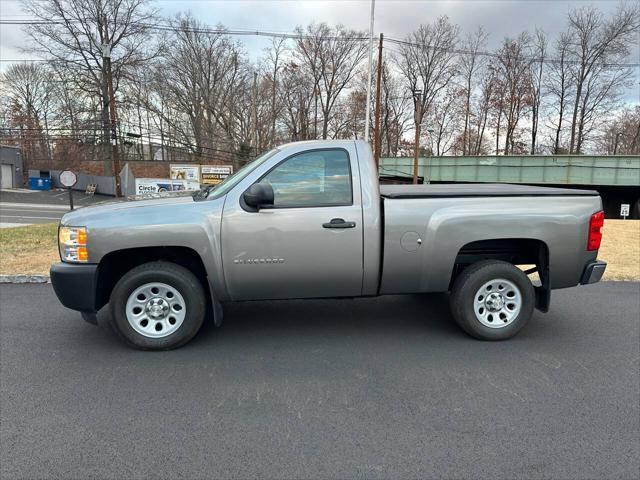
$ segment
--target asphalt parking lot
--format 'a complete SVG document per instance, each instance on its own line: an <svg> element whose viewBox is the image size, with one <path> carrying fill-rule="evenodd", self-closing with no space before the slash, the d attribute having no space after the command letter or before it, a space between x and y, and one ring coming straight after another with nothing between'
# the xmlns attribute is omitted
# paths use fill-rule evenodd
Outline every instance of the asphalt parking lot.
<svg viewBox="0 0 640 480"><path fill-rule="evenodd" d="M13 227L32 224L58 222L60 219L69 209L64 207L47 205L48 204L34 204L14 203L0 202L0 227Z"/></svg>
<svg viewBox="0 0 640 480"><path fill-rule="evenodd" d="M57 222L69 209L69 200L68 191L62 190L37 191L24 189L14 189L10 190L1 190L0 195L0 228L32 224ZM75 208L113 199L113 197L102 195L87 195L83 192L73 191Z"/></svg>
<svg viewBox="0 0 640 480"><path fill-rule="evenodd" d="M417 295L351 300L251 302L227 306L223 328L205 327L194 341L173 352L141 352L125 348L108 329L85 324L78 315L60 306L49 285L0 285L0 440L0 477L5 478L140 478L145 477L212 478L638 478L640 467L640 283L609 283L554 292L550 314L540 314L514 339L496 344L469 339L449 320L446 295Z"/></svg>

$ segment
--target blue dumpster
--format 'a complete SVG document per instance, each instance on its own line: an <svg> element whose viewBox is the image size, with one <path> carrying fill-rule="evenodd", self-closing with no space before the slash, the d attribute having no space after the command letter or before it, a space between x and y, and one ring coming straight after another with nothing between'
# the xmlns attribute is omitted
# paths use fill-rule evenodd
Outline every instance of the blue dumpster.
<svg viewBox="0 0 640 480"><path fill-rule="evenodd" d="M51 179L47 178L29 177L29 188L33 190L51 190Z"/></svg>

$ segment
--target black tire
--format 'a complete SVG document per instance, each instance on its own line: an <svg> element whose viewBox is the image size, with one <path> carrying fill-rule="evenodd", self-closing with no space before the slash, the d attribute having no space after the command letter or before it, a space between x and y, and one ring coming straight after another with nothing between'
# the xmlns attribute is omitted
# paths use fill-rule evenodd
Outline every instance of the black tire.
<svg viewBox="0 0 640 480"><path fill-rule="evenodd" d="M535 303L535 294L533 285L527 276L518 268L507 262L492 260L485 260L473 264L466 268L456 279L451 291L450 306L453 317L460 327L468 334L478 339L485 340L503 340L513 337L523 328L533 314ZM484 325L476 316L474 309L475 294L488 282L495 279L504 279L511 282L520 290L521 300L520 313L508 324L499 328L492 328Z"/></svg>
<svg viewBox="0 0 640 480"><path fill-rule="evenodd" d="M140 265L127 272L118 282L112 291L110 299L111 317L111 325L119 336L129 345L142 350L167 350L177 348L185 344L193 338L202 325L206 310L206 298L202 284L192 272L182 266L161 260ZM178 328L169 335L159 338L150 338L136 331L127 320L126 311L126 305L130 295L140 286L155 282L165 283L178 291L183 298L186 305L184 319Z"/></svg>

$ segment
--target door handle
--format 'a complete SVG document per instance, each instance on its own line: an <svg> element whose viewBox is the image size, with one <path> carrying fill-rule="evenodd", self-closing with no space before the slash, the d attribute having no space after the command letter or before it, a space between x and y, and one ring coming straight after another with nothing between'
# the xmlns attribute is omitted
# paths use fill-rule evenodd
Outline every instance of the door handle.
<svg viewBox="0 0 640 480"><path fill-rule="evenodd" d="M323 223L323 228L343 229L348 228L355 228L356 224L355 222L348 222L341 218L333 218L330 222L326 223Z"/></svg>

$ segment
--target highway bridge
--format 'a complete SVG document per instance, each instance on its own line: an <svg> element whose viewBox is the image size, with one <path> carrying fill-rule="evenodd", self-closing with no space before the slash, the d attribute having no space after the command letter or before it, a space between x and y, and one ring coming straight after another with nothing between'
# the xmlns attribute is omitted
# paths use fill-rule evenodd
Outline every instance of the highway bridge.
<svg viewBox="0 0 640 480"><path fill-rule="evenodd" d="M540 155L524 156L459 156L423 157L419 159L418 175L431 183L486 182L517 183L536 185L559 186L574 188L588 188L598 190L602 196L607 217L612 218L619 218L621 204L630 204L632 218L640 218L640 156L622 155L614 156L560 155L546 156ZM403 177L411 177L413 170L413 158L407 157L381 158L380 165L380 175L397 175Z"/></svg>

